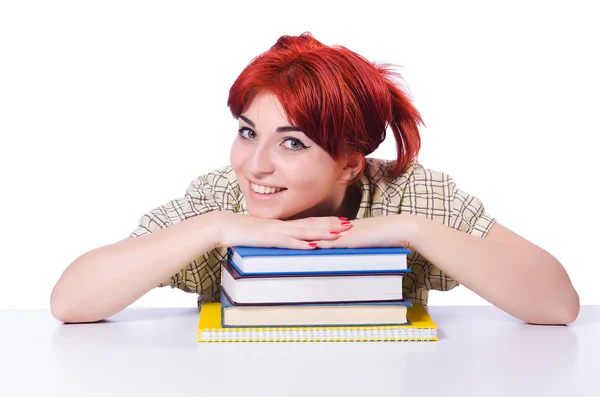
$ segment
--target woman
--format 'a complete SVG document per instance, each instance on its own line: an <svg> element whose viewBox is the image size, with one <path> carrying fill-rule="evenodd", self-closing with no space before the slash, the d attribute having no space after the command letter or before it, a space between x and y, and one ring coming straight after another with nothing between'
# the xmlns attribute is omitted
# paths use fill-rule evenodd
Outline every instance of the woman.
<svg viewBox="0 0 600 397"><path fill-rule="evenodd" d="M219 299L220 262L226 255L226 247L239 245L305 249L368 246L407 246L413 249L408 261L412 271L406 276L403 288L406 296L426 304L428 289L449 290L461 283L504 311L529 323L566 324L573 322L579 313L579 299L564 268L552 255L507 229L487 213L479 199L459 189L448 174L424 168L416 160L421 145L418 128L422 118L395 81L395 74L387 67L373 64L343 47L327 47L307 33L297 37L282 36L270 50L251 61L230 89L228 105L240 127L231 149L230 165L194 179L183 198L175 199L145 214L129 238L91 251L76 259L65 271L53 290L50 307L55 318L67 322L98 321L119 312L155 286L168 286L199 294L199 303ZM391 161L366 158L384 139L389 126L397 143L397 160Z"/></svg>

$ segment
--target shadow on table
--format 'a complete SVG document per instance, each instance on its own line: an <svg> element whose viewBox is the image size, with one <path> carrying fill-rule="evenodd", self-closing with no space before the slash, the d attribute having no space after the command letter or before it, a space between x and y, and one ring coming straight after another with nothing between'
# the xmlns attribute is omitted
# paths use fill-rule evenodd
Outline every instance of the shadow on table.
<svg viewBox="0 0 600 397"><path fill-rule="evenodd" d="M192 315L199 315L199 310L197 307L191 308L185 308L178 307L174 308L138 308L125 310L101 322L105 323L128 322L147 321L151 321L159 319L169 318L186 317Z"/></svg>

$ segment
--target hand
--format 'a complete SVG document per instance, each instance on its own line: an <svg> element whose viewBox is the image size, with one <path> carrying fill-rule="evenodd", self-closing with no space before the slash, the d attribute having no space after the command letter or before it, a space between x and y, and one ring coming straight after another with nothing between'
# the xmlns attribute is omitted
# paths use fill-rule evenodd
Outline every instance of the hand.
<svg viewBox="0 0 600 397"><path fill-rule="evenodd" d="M414 229L412 220L415 218L404 214L384 216L352 220L352 228L340 234L339 238L318 241L318 248L347 248L370 247L408 247L409 241L409 233Z"/></svg>
<svg viewBox="0 0 600 397"><path fill-rule="evenodd" d="M287 221L259 218L248 215L228 212L210 213L214 217L217 228L215 247L247 246L270 247L310 250L316 248L316 240L323 241L331 241L339 238L339 233L349 230L351 225L338 217L316 217Z"/></svg>

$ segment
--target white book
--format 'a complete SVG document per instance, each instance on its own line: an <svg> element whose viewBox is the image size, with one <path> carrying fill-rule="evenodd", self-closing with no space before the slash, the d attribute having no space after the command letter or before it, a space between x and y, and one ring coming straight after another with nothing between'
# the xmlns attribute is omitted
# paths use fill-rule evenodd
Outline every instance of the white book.
<svg viewBox="0 0 600 397"><path fill-rule="evenodd" d="M242 276L230 262L223 261L221 268L221 284L228 294L234 304L245 304L260 303L265 304L321 302L345 302L386 301L401 300L403 296L402 289L404 273L371 273L302 275L280 275Z"/></svg>

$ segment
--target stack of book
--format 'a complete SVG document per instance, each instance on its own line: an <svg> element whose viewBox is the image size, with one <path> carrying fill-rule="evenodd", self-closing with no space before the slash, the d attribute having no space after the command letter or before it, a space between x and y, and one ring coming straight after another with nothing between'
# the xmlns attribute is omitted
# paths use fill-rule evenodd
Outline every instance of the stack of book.
<svg viewBox="0 0 600 397"><path fill-rule="evenodd" d="M403 297L402 286L403 278L408 271L407 260L408 250L403 248L372 248L299 250L246 247L231 247L228 251L228 259L221 264L221 302L201 304L198 340L202 342L253 341L370 341L437 340L437 327L423 307Z"/></svg>

